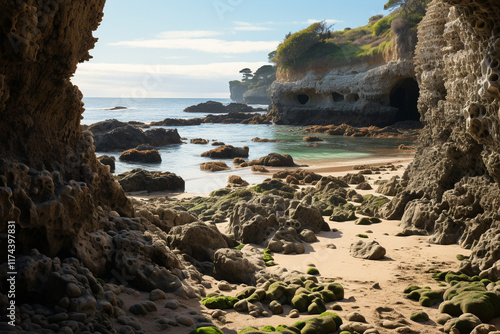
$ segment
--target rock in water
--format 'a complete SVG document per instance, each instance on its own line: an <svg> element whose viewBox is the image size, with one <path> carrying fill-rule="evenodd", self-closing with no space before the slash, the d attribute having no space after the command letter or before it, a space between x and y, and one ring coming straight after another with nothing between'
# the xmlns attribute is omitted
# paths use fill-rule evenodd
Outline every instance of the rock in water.
<svg viewBox="0 0 500 334"><path fill-rule="evenodd" d="M146 191L151 192L174 190L184 191L185 187L185 183L182 178L173 173L165 172L151 172L141 169L134 169L134 170L120 174L117 177L120 184L126 192Z"/></svg>
<svg viewBox="0 0 500 334"><path fill-rule="evenodd" d="M357 242L352 244L350 250L350 255L354 257L372 260L379 260L385 257L386 251L378 242L373 240L367 242L360 240Z"/></svg>
<svg viewBox="0 0 500 334"><path fill-rule="evenodd" d="M239 147L234 147L230 145L224 145L203 153L200 155L203 157L207 157L215 159L231 159L239 157L244 158L248 157L249 147L245 146L241 148Z"/></svg>
<svg viewBox="0 0 500 334"><path fill-rule="evenodd" d="M122 153L119 158L120 161L132 162L151 163L161 163L162 159L160 154L157 149L153 147L145 145L141 145L134 149L128 150Z"/></svg>

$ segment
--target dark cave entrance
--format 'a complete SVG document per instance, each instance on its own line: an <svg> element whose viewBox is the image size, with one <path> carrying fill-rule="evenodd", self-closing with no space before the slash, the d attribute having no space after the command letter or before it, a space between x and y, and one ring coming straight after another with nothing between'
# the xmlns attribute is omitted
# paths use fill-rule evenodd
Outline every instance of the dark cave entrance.
<svg viewBox="0 0 500 334"><path fill-rule="evenodd" d="M406 78L395 85L391 92L390 97L390 105L398 109L399 110L397 114L396 121L407 121L405 120L420 121L420 115L418 111L418 107L419 89L418 84L415 79L411 78Z"/></svg>
<svg viewBox="0 0 500 334"><path fill-rule="evenodd" d="M299 94L297 97L298 102L302 105L305 105L309 100L310 99L308 95L304 94Z"/></svg>

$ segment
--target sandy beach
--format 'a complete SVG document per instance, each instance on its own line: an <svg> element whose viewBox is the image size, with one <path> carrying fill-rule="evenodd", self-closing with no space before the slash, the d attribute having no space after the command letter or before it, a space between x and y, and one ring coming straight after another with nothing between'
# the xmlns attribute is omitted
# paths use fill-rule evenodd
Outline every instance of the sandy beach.
<svg viewBox="0 0 500 334"><path fill-rule="evenodd" d="M324 216L332 231L319 233L317 242L304 244L305 250L304 254L273 254L276 266L267 269L279 276L306 276L306 270L312 265L319 270L321 279L333 279L345 288L345 298L337 302L344 310L334 311L344 319L350 312L358 312L366 318L367 323L376 326L380 333L394 332L380 327L383 321L402 321L407 323L407 332L401 329L397 332L412 333L439 333L440 325L434 321L441 315L436 307L424 308L414 301L407 299L402 291L411 285L428 286L434 289L439 289L439 283L432 278L432 271L456 270L460 262L456 259L457 254L469 255L469 251L463 249L456 245L443 246L427 243L428 236L395 236L401 229L399 220L383 220L379 223L368 226L354 224L354 221L342 222L333 222ZM297 321L312 317L302 314L297 318L291 318L287 316L293 307L284 304L284 314L255 318L246 313L239 313L230 309L224 317L215 319L211 316L215 311L202 306L195 300L185 300L172 295L182 306L173 313L170 311L155 315L169 318L182 316L183 312L196 310L226 333L234 333L249 326L261 328L267 325L276 326L282 324L291 325ZM364 165L377 166L392 164L396 169L366 176L373 190L355 190L362 195L372 194L377 195L375 181L380 180L388 180L396 176L401 177L411 160L407 154L400 157L384 160L365 161ZM377 240L387 251L385 258L381 260L367 260L352 257L349 253L350 245L359 239L358 234L366 234L369 240ZM310 166L305 168L325 176L330 175L339 177L348 173L359 172L352 167L359 165L359 161L332 165L325 164ZM216 292L226 295L233 295L242 290L245 285L232 285L233 291L221 291L216 288L220 282L209 276L203 276L206 280L212 282L212 288L207 289L207 294ZM199 196L204 194L172 193L161 193L135 197L144 199L153 196L167 196L173 200ZM429 314L431 320L423 324L409 320L411 313L422 310ZM161 332L180 333L189 333L191 328L175 327ZM271 173L264 173L269 178L272 173L287 168L269 168ZM217 225L219 229L224 232L228 222ZM157 327L150 325L151 333L158 332ZM126 298L130 303L137 302L137 298ZM143 329L149 321L155 322L151 319L144 319ZM264 250L262 246L251 245L253 247Z"/></svg>

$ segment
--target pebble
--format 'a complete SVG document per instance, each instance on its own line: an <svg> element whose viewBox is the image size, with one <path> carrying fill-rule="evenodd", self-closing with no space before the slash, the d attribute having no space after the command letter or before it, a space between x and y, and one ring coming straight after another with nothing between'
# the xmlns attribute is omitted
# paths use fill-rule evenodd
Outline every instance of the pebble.
<svg viewBox="0 0 500 334"><path fill-rule="evenodd" d="M229 283L225 282L220 282L217 286L219 290L224 291L231 291L232 289L231 285Z"/></svg>
<svg viewBox="0 0 500 334"><path fill-rule="evenodd" d="M373 290L374 289L381 289L381 287L379 283L378 282L372 285Z"/></svg>
<svg viewBox="0 0 500 334"><path fill-rule="evenodd" d="M151 301L156 301L166 299L166 295L165 292L159 289L155 289L150 292L149 299Z"/></svg>
<svg viewBox="0 0 500 334"><path fill-rule="evenodd" d="M153 302L149 301L143 301L136 304L132 305L129 309L130 312L135 315L146 315L147 313L157 311L157 307L156 306Z"/></svg>
<svg viewBox="0 0 500 334"><path fill-rule="evenodd" d="M194 325L194 321L191 317L183 316L180 316L176 317L177 324L178 323L184 326L189 327L190 327Z"/></svg>
<svg viewBox="0 0 500 334"><path fill-rule="evenodd" d="M212 318L217 319L226 315L228 313L222 310L218 309L219 310L216 310L211 314Z"/></svg>
<svg viewBox="0 0 500 334"><path fill-rule="evenodd" d="M299 316L300 315L298 310L296 309L292 309L289 313L288 317L289 316L291 318L298 318Z"/></svg>
<svg viewBox="0 0 500 334"><path fill-rule="evenodd" d="M140 330L141 328L141 327L138 321L134 317L126 316L122 316L117 318L118 323L121 323L119 324L130 326L137 330Z"/></svg>
<svg viewBox="0 0 500 334"><path fill-rule="evenodd" d="M179 308L179 302L177 300L173 299L168 299L170 300L167 300L164 306L166 308L174 310L178 308Z"/></svg>
<svg viewBox="0 0 500 334"><path fill-rule="evenodd" d="M358 322L366 323L366 320L364 316L357 312L352 312L346 315L346 319L349 321Z"/></svg>
<svg viewBox="0 0 500 334"><path fill-rule="evenodd" d="M80 297L82 293L81 289L77 285L73 283L69 283L66 287L66 295L71 298L76 298Z"/></svg>

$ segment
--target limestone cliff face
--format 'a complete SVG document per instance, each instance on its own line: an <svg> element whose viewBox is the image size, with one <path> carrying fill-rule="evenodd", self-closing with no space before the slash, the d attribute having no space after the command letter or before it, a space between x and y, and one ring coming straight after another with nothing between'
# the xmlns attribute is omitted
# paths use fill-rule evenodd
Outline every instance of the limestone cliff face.
<svg viewBox="0 0 500 334"><path fill-rule="evenodd" d="M358 62L354 65L340 66L326 73L316 73L310 72L298 80L289 78L295 76L284 73L280 73L278 80L274 82L271 88L271 99L272 103L270 115L273 121L280 124L308 125L313 124L337 124L346 123L356 126L367 126L371 125L384 126L403 120L418 120L417 102L419 91L415 78L413 55L415 40L414 33L406 31L393 34L393 46L384 53Z"/></svg>
<svg viewBox="0 0 500 334"><path fill-rule="evenodd" d="M26 0L22 1L1 1L0 6L0 87L0 233L5 233L7 220L14 220L17 224L17 248L20 254L36 248L48 255L53 255L68 248L77 235L103 227L98 212L114 210L125 216L133 215L133 209L120 187L113 179L107 168L97 162L90 133L81 132L80 121L83 111L82 94L70 81L78 63L91 59L88 50L94 47L96 40L91 34L99 25L105 0L74 1L60 0L43 1Z"/></svg>
<svg viewBox="0 0 500 334"><path fill-rule="evenodd" d="M421 144L414 162L408 169L405 176L406 189L397 196L384 211L387 218L402 218L404 227L411 229L424 229L432 233L431 242L446 244L459 242L463 247L473 247L472 258L461 268L466 271L496 280L500 278L500 255L497 250L500 244L497 237L500 231L500 147L499 143L500 101L500 32L498 20L500 16L500 3L496 1L435 0L429 5L427 14L419 27L415 64L420 90L419 109L425 126L420 139Z"/></svg>

